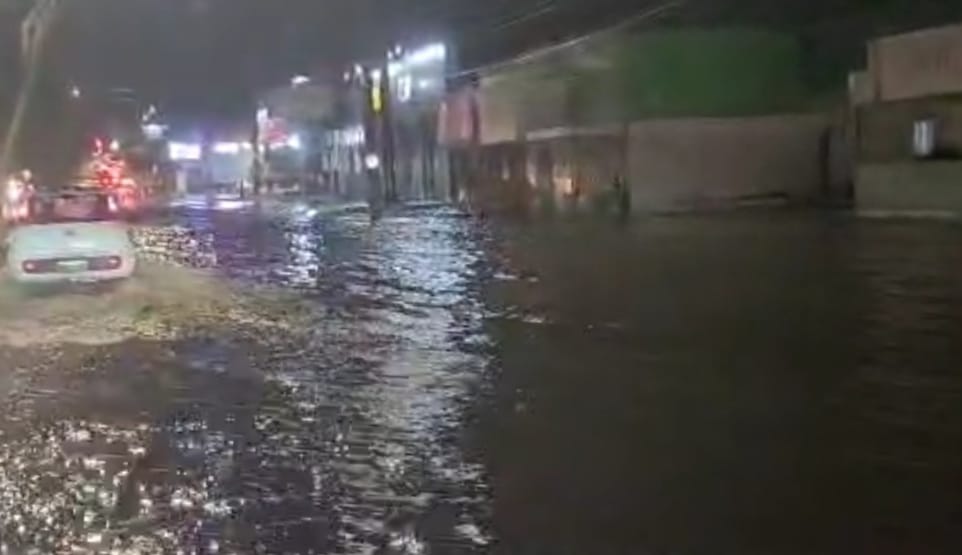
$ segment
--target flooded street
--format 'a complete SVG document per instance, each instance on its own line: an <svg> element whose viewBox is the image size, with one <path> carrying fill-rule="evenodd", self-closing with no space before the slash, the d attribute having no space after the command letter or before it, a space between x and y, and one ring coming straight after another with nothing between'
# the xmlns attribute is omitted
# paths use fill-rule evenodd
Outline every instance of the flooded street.
<svg viewBox="0 0 962 555"><path fill-rule="evenodd" d="M640 220L629 226L584 221L505 224L478 220L447 208L401 209L372 224L366 213L294 209L268 217L251 207L184 205L166 223L143 226L138 239L147 264L135 281L115 291L35 298L0 296L5 321L0 328L0 551L7 553L683 554L958 553L962 545L962 364L962 228L940 223L855 222L849 218L785 213Z"/></svg>
<svg viewBox="0 0 962 555"><path fill-rule="evenodd" d="M165 244L174 262L216 267L205 275L151 264L132 284L101 298L82 294L24 300L32 308L54 305L73 312L109 302L134 315L136 326L123 341L82 346L42 341L3 350L7 378L0 480L3 544L9 552L37 552L218 553L426 553L429 542L441 551L484 552L491 546L486 528L489 493L480 463L469 461L462 450L461 424L487 369L477 274L482 262L478 231L454 213L400 215L372 228L365 213L325 219L297 213L281 220L265 220L243 212L225 212L187 207L176 219L175 227L140 230L147 258L162 259ZM184 249L213 249L209 256L182 256ZM33 321L23 315L6 326ZM90 326L77 326L76 342ZM7 301L35 318L37 313Z"/></svg>

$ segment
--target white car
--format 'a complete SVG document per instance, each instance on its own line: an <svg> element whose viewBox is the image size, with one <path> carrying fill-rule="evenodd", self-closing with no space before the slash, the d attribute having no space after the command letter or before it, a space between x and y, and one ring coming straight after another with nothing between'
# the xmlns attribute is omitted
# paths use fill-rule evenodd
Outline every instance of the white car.
<svg viewBox="0 0 962 555"><path fill-rule="evenodd" d="M74 193L48 197L39 197L32 200L28 218L12 229L5 241L7 248L7 273L14 281L25 284L44 284L111 281L129 278L136 270L136 253L126 224L115 219L117 206L111 197L101 194Z"/></svg>

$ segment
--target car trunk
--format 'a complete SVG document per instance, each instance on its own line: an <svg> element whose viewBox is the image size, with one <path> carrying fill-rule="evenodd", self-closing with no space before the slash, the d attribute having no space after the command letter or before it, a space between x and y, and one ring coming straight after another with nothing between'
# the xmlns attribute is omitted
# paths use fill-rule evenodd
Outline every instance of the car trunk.
<svg viewBox="0 0 962 555"><path fill-rule="evenodd" d="M100 256L126 254L130 248L129 239L125 228L122 224L106 223L64 223L58 224L25 226L15 230L10 242L12 248L21 259L44 259Z"/></svg>

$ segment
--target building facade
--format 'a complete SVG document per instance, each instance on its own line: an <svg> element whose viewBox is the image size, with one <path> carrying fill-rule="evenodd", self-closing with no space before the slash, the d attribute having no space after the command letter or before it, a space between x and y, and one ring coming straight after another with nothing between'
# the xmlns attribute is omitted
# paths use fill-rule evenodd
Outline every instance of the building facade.
<svg viewBox="0 0 962 555"><path fill-rule="evenodd" d="M856 123L854 137L857 150L856 208L863 215L918 215L962 217L962 25L951 25L876 39L867 44L868 67L852 76L852 109Z"/></svg>
<svg viewBox="0 0 962 555"><path fill-rule="evenodd" d="M605 211L623 186L628 187L634 212L664 212L765 203L808 203L823 195L828 180L830 118L813 106L801 76L801 51L796 39L779 33L747 29L681 30L638 33L619 31L536 52L504 64L478 70L476 78L450 92L445 103L442 140L456 152L455 175L469 185L473 199L491 209Z"/></svg>

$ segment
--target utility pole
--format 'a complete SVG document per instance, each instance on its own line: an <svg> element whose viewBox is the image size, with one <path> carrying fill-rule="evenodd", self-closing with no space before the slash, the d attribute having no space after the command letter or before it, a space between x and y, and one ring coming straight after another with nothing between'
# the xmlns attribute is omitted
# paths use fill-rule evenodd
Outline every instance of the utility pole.
<svg viewBox="0 0 962 555"><path fill-rule="evenodd" d="M365 138L364 166L367 179L367 199L372 219L380 218L385 202L387 185L384 170L384 132L382 115L383 109L383 79L386 71L380 67L370 70L356 65L355 77L358 81L361 98L360 106Z"/></svg>
<svg viewBox="0 0 962 555"><path fill-rule="evenodd" d="M0 150L0 177L5 177L10 173L14 152L17 147L25 119L30 107L30 103L39 80L44 51L49 35L62 6L61 0L36 0L21 24L21 59L25 73L25 77L20 87L15 107Z"/></svg>
<svg viewBox="0 0 962 555"><path fill-rule="evenodd" d="M396 203L399 199L396 175L396 145L395 128L393 114L393 103L391 84L391 76L387 64L382 68L383 74L380 84L381 107L380 114L382 161L386 199L387 203Z"/></svg>
<svg viewBox="0 0 962 555"><path fill-rule="evenodd" d="M265 188L265 173L268 168L267 149L267 133L272 117L270 103L263 103L257 100L254 125L252 131L251 142L252 146L251 175L252 192L254 196L259 196Z"/></svg>

